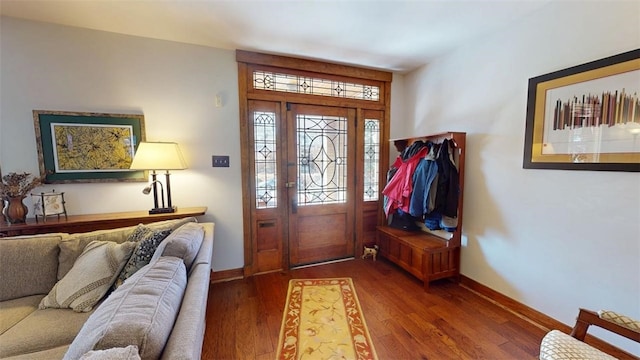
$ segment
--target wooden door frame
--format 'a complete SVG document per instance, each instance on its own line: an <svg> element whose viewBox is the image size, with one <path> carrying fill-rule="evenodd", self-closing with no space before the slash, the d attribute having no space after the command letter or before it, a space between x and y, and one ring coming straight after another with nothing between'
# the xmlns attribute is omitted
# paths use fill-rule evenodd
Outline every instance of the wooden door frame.
<svg viewBox="0 0 640 360"><path fill-rule="evenodd" d="M384 71L318 61L236 50L236 60L238 65L239 110L241 157L241 167L244 175L251 165L249 152L252 147L247 136L249 128L248 100L263 100L281 103L281 112L285 110L287 102L304 104L355 108L358 121L364 110L379 110L384 112L381 127L380 170L379 184L383 184L387 175L383 171L388 164L389 150L391 85L392 73ZM286 73L294 72L326 78L341 79L355 79L361 82L375 84L380 87L380 101L360 100L313 95L257 90L252 88L252 72L255 67L278 69ZM252 181L243 175L242 185L243 198L242 202L243 210L244 266L243 270L244 276L250 276L256 273L254 261L253 235L252 214L253 205L251 201ZM363 240L363 224L359 216L365 204L361 197L356 203L355 249L361 249ZM283 269L289 269L287 246L283 251ZM378 222L382 222L383 214L379 205ZM361 193L360 186L356 186L356 196ZM357 172L355 177L362 176ZM355 142L360 146L360 140ZM380 202L383 197L379 194Z"/></svg>

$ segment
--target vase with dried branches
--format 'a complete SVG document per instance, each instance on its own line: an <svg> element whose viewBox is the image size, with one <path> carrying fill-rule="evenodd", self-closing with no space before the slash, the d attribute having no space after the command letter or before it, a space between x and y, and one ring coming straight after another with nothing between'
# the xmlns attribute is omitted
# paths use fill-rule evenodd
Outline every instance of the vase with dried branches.
<svg viewBox="0 0 640 360"><path fill-rule="evenodd" d="M11 224L25 223L28 210L27 206L22 202L29 192L38 186L43 184L45 176L34 176L29 173L23 172L21 173L11 172L2 177L0 184L0 196L5 204L2 212L7 222Z"/></svg>

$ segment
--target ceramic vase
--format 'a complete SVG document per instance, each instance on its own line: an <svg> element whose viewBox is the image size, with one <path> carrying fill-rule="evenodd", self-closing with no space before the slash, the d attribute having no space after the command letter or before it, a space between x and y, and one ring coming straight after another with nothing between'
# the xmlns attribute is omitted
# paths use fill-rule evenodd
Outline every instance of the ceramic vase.
<svg viewBox="0 0 640 360"><path fill-rule="evenodd" d="M23 196L21 197L7 197L3 200L5 205L2 212L5 217L8 223L13 224L25 223L28 211L28 207L22 202L25 197Z"/></svg>

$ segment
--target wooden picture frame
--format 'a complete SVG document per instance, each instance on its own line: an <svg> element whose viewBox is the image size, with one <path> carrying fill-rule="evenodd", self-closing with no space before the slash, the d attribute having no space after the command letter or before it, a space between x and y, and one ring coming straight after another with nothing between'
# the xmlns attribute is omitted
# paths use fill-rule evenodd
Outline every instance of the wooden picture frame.
<svg viewBox="0 0 640 360"><path fill-rule="evenodd" d="M529 79L523 167L529 169L598 170L607 171L640 171L640 48L631 51Z"/></svg>
<svg viewBox="0 0 640 360"><path fill-rule="evenodd" d="M45 223L48 216L52 216L56 215L59 220L62 214L67 220L66 203L64 199L64 192L55 193L55 188L53 191L48 193L42 192L39 194L35 194L31 193L31 195L36 223L40 216Z"/></svg>
<svg viewBox="0 0 640 360"><path fill-rule="evenodd" d="M33 114L40 174L46 176L45 183L75 183L148 181L147 171L128 170L139 143L145 140L144 115L33 110Z"/></svg>

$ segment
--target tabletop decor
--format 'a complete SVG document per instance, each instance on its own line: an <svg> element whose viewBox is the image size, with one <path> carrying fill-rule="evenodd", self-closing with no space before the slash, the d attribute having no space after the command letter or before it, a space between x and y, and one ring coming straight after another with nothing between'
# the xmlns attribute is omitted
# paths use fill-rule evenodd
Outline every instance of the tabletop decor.
<svg viewBox="0 0 640 360"><path fill-rule="evenodd" d="M178 208L172 205L170 178L170 174L169 170L182 170L188 168L177 143L173 142L141 142L138 147L130 167L133 170L152 170L152 179L150 184L142 190L144 194L149 194L153 189L154 201L154 207L149 212L150 214L167 213L175 212ZM157 180L157 175L156 170L165 170L165 185L163 186L161 181ZM161 186L161 207L159 207L156 184ZM166 186L167 204L165 205L164 189Z"/></svg>
<svg viewBox="0 0 640 360"><path fill-rule="evenodd" d="M534 169L591 170L620 171L640 171L640 99L640 48L631 51L539 76L529 79L523 168Z"/></svg>
<svg viewBox="0 0 640 360"><path fill-rule="evenodd" d="M276 359L378 359L376 355L351 278L336 278L334 279L294 279L290 280L279 339Z"/></svg>
<svg viewBox="0 0 640 360"><path fill-rule="evenodd" d="M2 177L0 184L0 197L2 198L4 205L2 213L9 224L25 223L28 210L27 206L23 204L23 200L31 190L42 184L44 177L40 176L34 176L26 172L19 173L11 172Z"/></svg>
<svg viewBox="0 0 640 360"><path fill-rule="evenodd" d="M135 151L139 143L145 140L144 116L131 114L95 113L35 110L33 114L39 164L41 174L47 174L47 183L110 182L137 181L147 181L147 172L130 169Z"/></svg>
<svg viewBox="0 0 640 360"><path fill-rule="evenodd" d="M55 189L48 193L42 192L39 194L31 194L36 222L38 222L39 217L41 217L42 221L46 222L48 216L52 216L56 215L59 221L61 215L64 215L65 219L67 219L66 204L64 197L64 192L55 193Z"/></svg>

